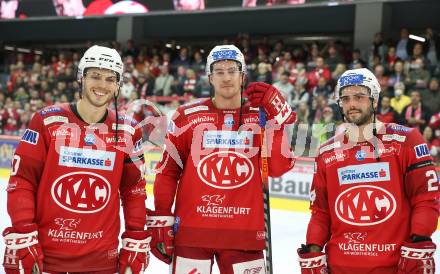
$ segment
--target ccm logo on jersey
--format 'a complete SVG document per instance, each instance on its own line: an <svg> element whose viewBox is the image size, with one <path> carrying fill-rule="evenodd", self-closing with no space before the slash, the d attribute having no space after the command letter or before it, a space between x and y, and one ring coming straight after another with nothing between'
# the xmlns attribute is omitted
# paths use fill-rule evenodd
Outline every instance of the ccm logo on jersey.
<svg viewBox="0 0 440 274"><path fill-rule="evenodd" d="M91 169L108 170L113 170L115 159L115 152L104 151L100 150L85 149L70 147L61 146L59 153L59 160L58 165L63 166L74 167Z"/></svg>
<svg viewBox="0 0 440 274"><path fill-rule="evenodd" d="M252 132L244 131L240 133L233 131L205 131L203 138L203 147L206 148L247 148L252 146L253 142L253 136Z"/></svg>
<svg viewBox="0 0 440 274"><path fill-rule="evenodd" d="M254 172L254 168L250 160L245 155L232 151L218 151L220 152L215 152L207 156L200 161L197 168L199 178L206 184L214 188L227 189L232 189L241 187L249 182L252 177Z"/></svg>
<svg viewBox="0 0 440 274"><path fill-rule="evenodd" d="M38 141L39 137L39 133L35 131L28 129L26 129L21 139L23 141L29 143L33 145L36 145Z"/></svg>
<svg viewBox="0 0 440 274"><path fill-rule="evenodd" d="M415 152L416 156L417 159L431 155L428 147L426 143L425 144L421 144L414 147Z"/></svg>
<svg viewBox="0 0 440 274"><path fill-rule="evenodd" d="M372 163L368 164L356 165L347 166L342 168L338 168L338 175L339 181L341 185L348 184L360 183L365 182L372 182L389 181L390 179L389 162L383 163Z"/></svg>
<svg viewBox="0 0 440 274"><path fill-rule="evenodd" d="M357 226L367 226L374 225L385 222L387 220L396 212L396 201L394 197L391 193L384 189L376 186L361 185L359 186L354 186L340 193L335 202L335 210L336 214L341 221L345 223Z"/></svg>
<svg viewBox="0 0 440 274"><path fill-rule="evenodd" d="M64 175L56 179L52 185L51 194L54 201L61 207L69 211L79 213L95 213L100 211L105 208L109 201L111 190L111 186L107 179L100 175L89 172L73 172Z"/></svg>

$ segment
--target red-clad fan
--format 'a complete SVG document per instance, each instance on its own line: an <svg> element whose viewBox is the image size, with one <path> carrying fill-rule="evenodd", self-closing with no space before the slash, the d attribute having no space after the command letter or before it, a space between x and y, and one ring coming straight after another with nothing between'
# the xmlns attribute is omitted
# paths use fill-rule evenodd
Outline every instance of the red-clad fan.
<svg viewBox="0 0 440 274"><path fill-rule="evenodd" d="M258 107L264 108L272 130L266 132L269 140L269 172L271 176L280 176L291 168L294 162L291 154L290 145L283 133L284 126L295 121L295 114L277 89L265 83L251 83L245 92L250 102L243 105L241 92L246 79L246 67L243 55L237 47L230 45L215 46L208 56L206 70L214 90L213 98L202 100L179 107L169 125L165 150L157 167L158 172L154 184L155 211L150 214L147 223L153 234L152 245L152 253L166 263L171 263L172 273L190 273L197 269L198 273L211 273L214 257L222 274L264 272L263 250L265 246L265 233L263 213L263 189L260 165L260 155L261 134ZM174 212L172 209L175 200Z"/></svg>
<svg viewBox="0 0 440 274"><path fill-rule="evenodd" d="M58 273L75 272L107 274L118 272L123 273L129 268L134 273L141 273L148 266L150 234L145 228L146 219L145 198L145 181L143 177L143 160L141 132L136 126L136 122L108 109L108 104L118 96L123 68L121 57L114 49L98 46L92 46L86 51L79 64L78 78L82 87L82 98L76 103L51 106L35 113L18 146L13 159L11 175L7 190L7 205L12 225L3 232L6 248L3 265L7 274L16 273ZM121 198L125 222L125 231L122 235L122 249L118 250L120 226L120 200Z"/></svg>
<svg viewBox="0 0 440 274"><path fill-rule="evenodd" d="M306 242L298 251L302 273L325 273L320 271L327 271L333 274L349 273L370 274L384 274L395 273L402 274L435 273L434 253L437 247L430 238L436 228L439 214L439 185L437 176L428 147L421 135L417 130L392 123L383 123L377 120L375 116L381 86L370 70L363 68L345 71L339 79L335 92L339 105L347 123L347 130L322 145L316 160L316 170L311 189L311 206L312 214L308 227Z"/></svg>

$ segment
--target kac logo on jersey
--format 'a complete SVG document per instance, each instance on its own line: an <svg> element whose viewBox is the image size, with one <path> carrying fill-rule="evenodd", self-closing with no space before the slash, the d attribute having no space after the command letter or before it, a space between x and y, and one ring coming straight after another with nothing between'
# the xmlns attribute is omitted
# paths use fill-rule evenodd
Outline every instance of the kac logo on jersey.
<svg viewBox="0 0 440 274"><path fill-rule="evenodd" d="M250 181L254 173L254 168L251 161L243 154L232 151L219 151L208 155L199 162L197 169L199 177L204 183L212 187L222 189L232 189L242 187Z"/></svg>
<svg viewBox="0 0 440 274"><path fill-rule="evenodd" d="M380 187L367 185L360 185L358 186L354 186L340 193L335 202L334 206L337 217L343 222L351 225L360 226L369 226L378 224L384 222L393 216L397 207L396 201L393 195L388 191Z"/></svg>
<svg viewBox="0 0 440 274"><path fill-rule="evenodd" d="M85 134L84 141L86 145L90 145L90 146L95 144L96 140L96 136L95 138L94 134L87 134L86 136Z"/></svg>
<svg viewBox="0 0 440 274"><path fill-rule="evenodd" d="M64 175L56 179L53 183L51 189L51 195L57 205L71 212L88 214L91 213L95 213L105 208L109 201L111 190L111 186L107 179L100 175L89 172L73 172Z"/></svg>
<svg viewBox="0 0 440 274"><path fill-rule="evenodd" d="M59 153L59 160L58 164L61 166L73 167L90 169L109 170L113 170L114 165L115 161L115 152L104 151L100 150L94 150L90 149L61 146Z"/></svg>
<svg viewBox="0 0 440 274"><path fill-rule="evenodd" d="M417 159L420 158L425 157L430 155L430 152L428 147L426 143L422 144L421 144L414 147Z"/></svg>
<svg viewBox="0 0 440 274"><path fill-rule="evenodd" d="M366 154L367 153L362 150L360 150L356 152L355 157L358 161L362 161L365 160Z"/></svg>
<svg viewBox="0 0 440 274"><path fill-rule="evenodd" d="M33 145L36 145L38 141L39 137L39 133L35 131L28 129L26 129L21 139L23 141Z"/></svg>
<svg viewBox="0 0 440 274"><path fill-rule="evenodd" d="M341 185L348 184L360 183L369 182L374 182L389 181L390 177L389 162L385 162L383 163L374 163L358 165L354 165L338 168L338 175L339 181Z"/></svg>

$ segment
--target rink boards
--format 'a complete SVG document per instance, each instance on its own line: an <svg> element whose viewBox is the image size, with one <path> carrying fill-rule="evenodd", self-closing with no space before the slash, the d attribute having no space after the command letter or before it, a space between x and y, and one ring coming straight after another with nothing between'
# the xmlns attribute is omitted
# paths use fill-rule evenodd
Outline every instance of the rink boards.
<svg viewBox="0 0 440 274"><path fill-rule="evenodd" d="M308 195L311 182L312 174L295 173L294 171L290 171L281 178L270 178L271 188L271 195L270 204L271 208L299 212L308 212L309 204ZM154 176L147 175L147 187L146 187L148 195L153 195L153 182ZM0 179L9 179L10 170L6 168L0 168Z"/></svg>
<svg viewBox="0 0 440 274"><path fill-rule="evenodd" d="M313 162L305 160L303 161L297 161L293 169L281 177L269 179L271 187L271 207L275 209L304 212L308 212L309 191L313 175ZM0 178L9 179L10 166L12 157L19 140L18 136L10 136L0 135ZM147 189L148 194L152 196L152 186L154 179L153 170L160 158L162 153L161 149L145 145L144 149L145 153Z"/></svg>
<svg viewBox="0 0 440 274"><path fill-rule="evenodd" d="M272 209L276 209L295 212L309 212L309 195L314 169L314 164L313 160L304 158L296 161L294 168L281 177L273 178L269 178L270 186L270 205ZM18 141L17 137L0 136L0 178L5 179L9 179L10 165L12 156ZM146 147L145 150L149 152L145 154L146 170L147 192L150 197L153 195L153 185L154 177L153 170L159 160L160 160L162 151L156 148Z"/></svg>

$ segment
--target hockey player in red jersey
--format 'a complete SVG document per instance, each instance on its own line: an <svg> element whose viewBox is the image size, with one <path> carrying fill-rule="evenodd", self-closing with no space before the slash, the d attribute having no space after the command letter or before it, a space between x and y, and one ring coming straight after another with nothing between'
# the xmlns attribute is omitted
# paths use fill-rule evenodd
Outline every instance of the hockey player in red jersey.
<svg viewBox="0 0 440 274"><path fill-rule="evenodd" d="M325 273L340 274L350 273L365 274L435 274L435 266L433 256L436 248L430 237L437 227L438 214L439 183L427 145L418 131L396 124L384 124L376 120L375 116L380 90L380 86L376 78L369 70L364 68L345 71L339 79L336 90L336 97L347 123L347 129L322 145L316 160L316 169L310 193L312 215L308 226L306 242L298 251L302 274Z"/></svg>
<svg viewBox="0 0 440 274"><path fill-rule="evenodd" d="M264 108L268 122L276 129L268 133L270 145L269 172L271 176L279 176L290 169L294 162L288 142L283 134L284 125L295 122L295 115L278 90L265 83L251 83L244 93L250 101L242 106L242 91L246 78L246 67L243 54L237 47L230 45L214 46L207 59L207 73L214 92L213 98L198 101L179 107L169 125L165 150L157 167L158 172L154 184L155 210L149 214L147 224L153 235L152 244L152 254L167 263L171 263L172 273L176 274L191 273L210 274L215 257L221 274L246 273L265 273L263 251L265 244L262 183L260 167L260 133L258 107ZM172 207L175 200L174 213Z"/></svg>
<svg viewBox="0 0 440 274"><path fill-rule="evenodd" d="M135 121L108 109L109 103L118 96L123 68L122 60L116 50L99 46L92 46L86 51L79 64L78 78L82 88L82 96L79 102L52 106L35 113L18 146L13 159L12 169L7 190L7 205L12 225L3 232L6 248L3 265L7 273L62 273L73 272L106 274L129 271L140 274L148 266L150 234L145 228L145 203L146 195L142 168L144 163L141 145L141 133ZM125 231L122 235L122 249L118 251L120 224L119 212L120 206L119 198L121 198L125 222Z"/></svg>

